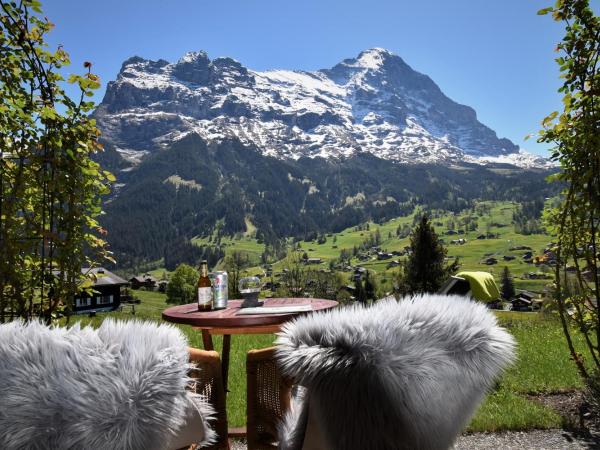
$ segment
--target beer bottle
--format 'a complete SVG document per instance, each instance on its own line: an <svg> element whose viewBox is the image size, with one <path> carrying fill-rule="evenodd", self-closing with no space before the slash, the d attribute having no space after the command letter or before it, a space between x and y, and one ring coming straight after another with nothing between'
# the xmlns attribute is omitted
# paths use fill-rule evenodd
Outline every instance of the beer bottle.
<svg viewBox="0 0 600 450"><path fill-rule="evenodd" d="M211 283L210 279L208 275L208 269L207 260L202 260L200 267L200 276L197 285L197 291L198 311L210 311L212 308L212 290Z"/></svg>

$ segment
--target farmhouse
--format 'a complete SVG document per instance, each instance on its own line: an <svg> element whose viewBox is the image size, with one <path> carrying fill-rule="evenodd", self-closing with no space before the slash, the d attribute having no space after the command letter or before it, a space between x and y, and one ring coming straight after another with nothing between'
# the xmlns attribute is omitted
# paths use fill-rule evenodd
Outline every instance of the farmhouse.
<svg viewBox="0 0 600 450"><path fill-rule="evenodd" d="M323 261L322 260L321 258L309 258L307 259L306 260L306 264L310 265L315 264L319 264Z"/></svg>
<svg viewBox="0 0 600 450"><path fill-rule="evenodd" d="M511 302L513 311L532 311L533 307L533 301L534 295L528 292L523 291Z"/></svg>
<svg viewBox="0 0 600 450"><path fill-rule="evenodd" d="M482 261L482 263L488 265L493 265L498 263L497 259L493 257L488 257Z"/></svg>
<svg viewBox="0 0 600 450"><path fill-rule="evenodd" d="M166 280L162 280L158 282L158 291L164 293L166 292L166 289L168 285L168 281Z"/></svg>
<svg viewBox="0 0 600 450"><path fill-rule="evenodd" d="M100 311L110 311L118 308L121 302L121 287L127 285L127 281L119 277L106 269L100 267L98 268L83 268L82 273L86 275L93 283L92 288L94 292L81 292L74 298L73 309L73 314L79 314Z"/></svg>
<svg viewBox="0 0 600 450"><path fill-rule="evenodd" d="M516 298L511 302L513 311L530 311L534 308L532 308L533 303L532 301L525 298L518 297L520 298Z"/></svg>
<svg viewBox="0 0 600 450"><path fill-rule="evenodd" d="M129 281L132 289L136 290L142 288L142 287L150 290L154 290L157 284L157 279L152 276L148 274L143 274L145 275L140 275L132 277Z"/></svg>

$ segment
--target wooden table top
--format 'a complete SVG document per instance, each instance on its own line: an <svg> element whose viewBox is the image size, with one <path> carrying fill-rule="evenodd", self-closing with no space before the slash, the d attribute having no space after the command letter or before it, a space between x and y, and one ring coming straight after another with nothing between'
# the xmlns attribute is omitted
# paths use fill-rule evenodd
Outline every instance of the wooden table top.
<svg viewBox="0 0 600 450"><path fill-rule="evenodd" d="M312 311L297 312L282 314L237 315L243 300L229 300L226 309L203 312L197 311L197 303L174 306L163 311L162 318L167 321L201 327L229 328L281 324L296 316L316 311L329 309L337 306L338 302L332 300L308 298L272 298L263 300L265 306L286 306L311 304Z"/></svg>

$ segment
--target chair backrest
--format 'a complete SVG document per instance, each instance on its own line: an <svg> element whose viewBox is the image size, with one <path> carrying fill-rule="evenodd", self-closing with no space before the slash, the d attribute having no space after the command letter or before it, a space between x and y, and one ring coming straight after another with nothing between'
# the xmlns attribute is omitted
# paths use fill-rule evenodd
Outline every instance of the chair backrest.
<svg viewBox="0 0 600 450"><path fill-rule="evenodd" d="M466 424L485 394L514 356L514 339L497 325L496 318L485 306L457 296L424 295L398 302L393 299L381 300L371 307L355 306L305 316L285 325L278 341L277 357L284 373L306 388L306 394L282 428L280 447L299 449L305 444L304 431L316 424L322 436L323 449L429 449L448 448Z"/></svg>
<svg viewBox="0 0 600 450"><path fill-rule="evenodd" d="M120 322L106 319L97 330L90 327L52 328L35 322L27 324L16 322L0 325L0 449L80 448L109 449L138 448L164 450L175 435L185 423L190 406L194 407L202 417L208 417L210 409L204 400L186 390L188 383L189 356L187 342L180 330L173 326L138 321ZM204 420L201 436L209 436L210 432Z"/></svg>
<svg viewBox="0 0 600 450"><path fill-rule="evenodd" d="M211 446L202 448L215 449L229 449L228 430L225 393L222 376L222 372L221 361L219 355L216 351L207 351L193 348L189 348L190 361L196 366L189 374L193 381L191 388L194 392L202 396L214 409L214 413L209 420L210 426L214 433ZM194 441L188 441L189 444ZM181 438L179 441L184 442Z"/></svg>
<svg viewBox="0 0 600 450"><path fill-rule="evenodd" d="M278 428L290 406L290 400L291 380L283 377L275 359L275 347L258 350L250 350L247 355L246 369L247 373L247 441L249 450L264 449L277 449L278 433Z"/></svg>

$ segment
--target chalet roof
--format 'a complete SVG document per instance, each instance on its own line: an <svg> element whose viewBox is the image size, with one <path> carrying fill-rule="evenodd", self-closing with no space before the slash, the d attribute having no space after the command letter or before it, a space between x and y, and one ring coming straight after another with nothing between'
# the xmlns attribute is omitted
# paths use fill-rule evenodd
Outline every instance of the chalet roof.
<svg viewBox="0 0 600 450"><path fill-rule="evenodd" d="M147 275L140 275L132 277L129 281L135 281L142 284L147 283L148 281L156 283L157 279L154 277L150 275L146 274Z"/></svg>
<svg viewBox="0 0 600 450"><path fill-rule="evenodd" d="M527 299L528 300L532 300L535 296L533 293L525 291L521 291L517 296L517 298Z"/></svg>
<svg viewBox="0 0 600 450"><path fill-rule="evenodd" d="M87 275L94 281L94 286L122 285L128 284L128 282L120 277L109 271L101 267L97 267L95 268L82 268L81 270L82 274Z"/></svg>

